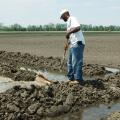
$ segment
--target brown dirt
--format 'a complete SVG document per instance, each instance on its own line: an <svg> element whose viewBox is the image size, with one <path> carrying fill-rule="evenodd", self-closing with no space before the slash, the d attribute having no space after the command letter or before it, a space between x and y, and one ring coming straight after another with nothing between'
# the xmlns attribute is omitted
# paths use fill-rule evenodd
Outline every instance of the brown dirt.
<svg viewBox="0 0 120 120"><path fill-rule="evenodd" d="M19 81L22 77L24 81L25 80L29 81L34 80L34 78L36 74L29 71L20 70L20 67L24 67L29 68L27 67L37 70L43 70L45 69L49 71L53 71L60 72L61 63L62 59L57 57L56 58L50 57L42 57L44 56L39 57L34 55L35 56L28 54L30 53L25 53L25 54L18 52L12 52L0 51L0 74L3 75L10 77L15 80L17 80ZM105 66L100 66L96 64L84 64L83 67L83 71L84 75L88 76L105 75L107 72L104 67ZM63 67L62 72L65 73L67 68L66 67L66 62L65 62Z"/></svg>
<svg viewBox="0 0 120 120"><path fill-rule="evenodd" d="M25 33L18 34L12 33L0 34L0 50L12 51L16 52L29 53L33 55L51 57L49 56L58 57L62 57L63 53L63 45L65 41L65 36L62 32L62 34L54 32L55 33L29 33L31 34ZM117 34L110 32L112 33L93 33L85 34L86 44L84 58L85 58L84 61L88 64L94 64L105 65L115 67L119 67L120 69L120 61L119 63L120 56L119 52L120 50L120 46L119 48L120 42L120 33L117 33Z"/></svg>
<svg viewBox="0 0 120 120"><path fill-rule="evenodd" d="M1 120L15 120L13 119L22 120L39 120L46 117L53 117L70 112L70 113L78 111L86 107L102 103L107 103L107 104L115 102L120 100L120 73L118 73L113 75L103 78L100 77L92 80L86 80L84 84L84 85L77 84L73 84L66 82L53 82L50 86L46 86L42 87L33 85L32 84L30 88L25 88L20 86L16 86L13 88L5 92L0 94L0 112ZM21 80L30 81L35 79L35 72L23 71L19 69L22 66L30 67L36 69L43 69L45 68L51 71L59 71L60 63L61 59L60 58L48 57L39 57L34 55L34 56L27 53L24 54L19 52L10 52L0 51L0 74L2 75L11 77L14 80ZM106 74L106 72L104 68L104 66L100 66L95 64L85 64L83 67L84 74L91 76L92 75L102 75ZM67 67L64 67L64 72L66 68Z"/></svg>
<svg viewBox="0 0 120 120"><path fill-rule="evenodd" d="M91 76L97 76L95 79L85 81L84 85L76 84L72 84L64 82L53 82L50 86L46 86L42 87L33 85L29 88L25 88L20 86L16 86L13 88L5 92L0 94L0 120L39 120L46 117L50 117L57 116L70 112L70 113L78 111L86 107L102 103L107 103L107 104L115 102L120 100L120 73L114 74L110 76L104 78L99 76L103 76L108 73L105 69L105 66L111 66L120 68L120 62L119 64L120 55L119 53L120 49L119 45L120 41L120 35L108 34L106 35L97 35L85 36L86 40L85 57L85 64L83 65L83 69L84 75ZM50 36L46 35L36 34L0 34L0 75L11 78L14 80L20 81L21 79L25 81L31 81L35 80L36 73L28 71L20 70L20 67L26 67L32 68L36 70L43 70L45 69L49 71L54 71L59 72L59 68L60 68L63 51L63 43L65 40L63 35L59 35L55 36L51 35ZM63 72L67 71L66 70L66 62L63 68ZM7 51L1 51L5 49Z"/></svg>
<svg viewBox="0 0 120 120"><path fill-rule="evenodd" d="M72 84L64 82L60 83L59 82L51 84L50 86L41 87L32 85L31 86L30 88L23 88L19 86L15 86L15 87L9 90L4 93L0 94L0 106L1 110L0 112L1 116L1 120L9 119L11 120L15 119L34 120L38 120L45 117L53 117L70 112L75 112L91 105L95 105L101 103L108 103L108 104L117 100L120 100L120 88L117 83L120 83L120 74L117 74L117 77L113 76L116 80L117 81L113 83L109 82L110 78L109 79L98 79L89 81L85 81L85 85L83 87L79 84Z"/></svg>

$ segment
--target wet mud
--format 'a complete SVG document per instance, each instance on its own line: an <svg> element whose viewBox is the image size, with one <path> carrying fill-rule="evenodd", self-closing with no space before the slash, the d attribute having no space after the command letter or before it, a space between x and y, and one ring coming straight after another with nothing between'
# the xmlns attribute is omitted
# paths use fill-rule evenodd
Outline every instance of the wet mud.
<svg viewBox="0 0 120 120"><path fill-rule="evenodd" d="M120 120L120 112L115 112L113 113L112 113L105 118L101 119L102 120Z"/></svg>
<svg viewBox="0 0 120 120"><path fill-rule="evenodd" d="M65 60L62 70L60 69L63 62L62 63L62 58L56 57L57 58L53 58L51 55L51 57L47 57L41 56L39 57L35 55L34 56L29 54L30 53L25 53L25 54L18 52L12 52L0 51L0 62L1 70L3 65L4 68L2 69L7 69L8 66L12 71L10 72L16 72L16 69L20 67L27 66L25 67L29 67L33 69L40 70L46 70L60 72L60 71L65 72L66 72L67 67L67 63ZM100 66L96 64L89 64L85 63L83 66L83 71L84 75L90 75L92 76L97 75L101 75L106 74L107 71L106 71L104 66Z"/></svg>
<svg viewBox="0 0 120 120"><path fill-rule="evenodd" d="M91 64L85 64L84 63L83 68L84 75L91 76L97 76L95 79L91 80L86 80L83 85L77 84L79 83L74 84L69 82L64 81L60 82L58 81L54 82L50 85L45 86L41 87L37 85L32 85L28 88L19 86L15 86L11 89L10 89L3 93L0 93L0 112L1 120L38 120L43 119L47 117L53 117L58 116L62 114L68 113L77 112L82 109L90 106L103 103L108 104L112 103L116 101L120 101L120 73L117 73L109 76L103 77L100 75L104 75L109 72L107 71L106 71L104 66L95 65ZM51 71L55 71L59 72L61 64L61 58L57 58L49 57L46 58L42 56L41 57L35 56L33 56L27 53L23 54L19 52L12 52L0 51L0 75L3 76L11 78L16 81L34 81L35 79L36 73L32 71L24 70L19 69L24 66L38 70L43 70L45 69ZM67 71L66 70L66 62L63 68L63 72Z"/></svg>

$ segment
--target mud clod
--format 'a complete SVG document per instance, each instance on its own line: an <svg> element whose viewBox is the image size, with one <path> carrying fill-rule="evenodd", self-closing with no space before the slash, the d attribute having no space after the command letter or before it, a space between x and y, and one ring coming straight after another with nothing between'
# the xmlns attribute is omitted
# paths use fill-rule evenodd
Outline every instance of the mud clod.
<svg viewBox="0 0 120 120"><path fill-rule="evenodd" d="M120 73L119 73L103 78L102 77L90 80L85 80L84 85L76 84L71 84L65 81L61 82L57 81L58 82L54 82L50 85L42 87L36 85L32 85L28 88L23 87L19 86L16 86L11 89L10 89L3 93L0 93L0 112L1 120L39 120L46 117L52 117L57 116L70 112L70 113L75 112L91 105L94 105L102 103L109 103L120 100ZM35 79L36 73L31 71L25 70L20 70L20 67L23 66L31 68L34 68L35 70L44 69L50 70L53 71L53 70L58 71L60 66L61 59L59 58L48 57L48 58L43 57L33 56L27 53L23 54L19 52L12 52L0 51L0 74L6 77L10 77L11 78L15 81L34 81ZM97 75L102 75L106 74L105 68L98 65L96 65L87 64L83 66L84 75L94 76ZM63 71L67 70L66 69L66 66L64 66Z"/></svg>

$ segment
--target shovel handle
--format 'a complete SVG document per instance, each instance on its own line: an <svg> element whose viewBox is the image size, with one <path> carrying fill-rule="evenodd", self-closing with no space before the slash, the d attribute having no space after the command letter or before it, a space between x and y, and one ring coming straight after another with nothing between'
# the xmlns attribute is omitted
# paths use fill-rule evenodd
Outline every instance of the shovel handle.
<svg viewBox="0 0 120 120"><path fill-rule="evenodd" d="M63 56L63 60L62 60L60 69L64 68L63 67L66 54L66 50L67 51L65 48Z"/></svg>

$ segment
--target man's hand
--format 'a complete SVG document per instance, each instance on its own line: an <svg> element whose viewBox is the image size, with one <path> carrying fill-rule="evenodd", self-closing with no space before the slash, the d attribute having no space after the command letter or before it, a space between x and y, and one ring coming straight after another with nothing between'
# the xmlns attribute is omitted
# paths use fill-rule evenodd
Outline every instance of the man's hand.
<svg viewBox="0 0 120 120"><path fill-rule="evenodd" d="M71 34L71 30L68 30L66 33L66 39L69 39Z"/></svg>
<svg viewBox="0 0 120 120"><path fill-rule="evenodd" d="M66 39L69 39L71 34L79 31L80 30L80 26L76 27L74 27L67 31L66 35Z"/></svg>
<svg viewBox="0 0 120 120"><path fill-rule="evenodd" d="M69 39L70 38L70 34L71 34L68 30L66 34L66 39Z"/></svg>

